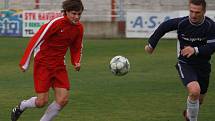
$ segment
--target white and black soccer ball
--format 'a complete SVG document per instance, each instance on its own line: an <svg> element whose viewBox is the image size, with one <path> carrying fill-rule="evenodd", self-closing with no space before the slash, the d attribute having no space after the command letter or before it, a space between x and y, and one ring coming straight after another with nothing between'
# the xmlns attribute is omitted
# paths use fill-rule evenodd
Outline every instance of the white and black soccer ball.
<svg viewBox="0 0 215 121"><path fill-rule="evenodd" d="M130 64L127 58L123 56L118 55L118 56L113 57L110 62L110 66L109 64L110 69L113 74L118 76L122 76L128 73L130 68Z"/></svg>

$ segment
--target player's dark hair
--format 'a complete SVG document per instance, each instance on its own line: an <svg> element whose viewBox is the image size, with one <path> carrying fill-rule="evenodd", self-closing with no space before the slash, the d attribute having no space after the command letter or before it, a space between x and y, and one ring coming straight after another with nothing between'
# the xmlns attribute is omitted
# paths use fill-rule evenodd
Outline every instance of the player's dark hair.
<svg viewBox="0 0 215 121"><path fill-rule="evenodd" d="M190 4L199 5L201 5L205 11L206 9L206 1L204 0L190 0Z"/></svg>
<svg viewBox="0 0 215 121"><path fill-rule="evenodd" d="M62 10L63 8L62 12L65 14L63 15L66 15L66 11L83 11L84 9L84 7L81 0L65 0L62 4Z"/></svg>

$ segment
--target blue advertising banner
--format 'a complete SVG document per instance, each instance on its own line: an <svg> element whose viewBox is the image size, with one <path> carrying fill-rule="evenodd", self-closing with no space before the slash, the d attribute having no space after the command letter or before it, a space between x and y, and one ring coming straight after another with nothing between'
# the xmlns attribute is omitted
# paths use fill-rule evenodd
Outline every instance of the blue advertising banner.
<svg viewBox="0 0 215 121"><path fill-rule="evenodd" d="M0 10L0 36L22 36L22 10Z"/></svg>

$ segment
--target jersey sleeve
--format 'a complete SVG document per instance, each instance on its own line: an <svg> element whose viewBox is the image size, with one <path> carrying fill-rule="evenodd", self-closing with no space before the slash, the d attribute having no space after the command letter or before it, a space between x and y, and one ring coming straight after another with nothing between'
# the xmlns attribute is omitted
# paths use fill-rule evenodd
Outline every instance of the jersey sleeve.
<svg viewBox="0 0 215 121"><path fill-rule="evenodd" d="M25 50L23 57L22 57L20 62L19 65L22 71L23 69L23 71L27 70L28 67L30 63L30 59L32 54L34 50L37 46L37 45L46 39L51 35L57 31L58 25L55 21L57 20L53 20L41 26L39 30L38 30L30 40Z"/></svg>
<svg viewBox="0 0 215 121"><path fill-rule="evenodd" d="M215 24L212 20L211 22L211 26L208 32L207 38L207 42L206 45L199 47L198 48L198 54L200 55L204 55L208 56L212 55L215 51Z"/></svg>
<svg viewBox="0 0 215 121"><path fill-rule="evenodd" d="M76 66L80 65L81 61L82 54L83 42L83 34L84 32L82 24L79 29L79 31L77 35L76 40L71 44L70 49L71 63L75 66Z"/></svg>
<svg viewBox="0 0 215 121"><path fill-rule="evenodd" d="M155 48L157 44L161 37L163 37L166 33L177 29L178 27L178 25L180 18L173 18L175 19L171 19L166 21L159 25L159 26L150 37L148 41L152 48Z"/></svg>

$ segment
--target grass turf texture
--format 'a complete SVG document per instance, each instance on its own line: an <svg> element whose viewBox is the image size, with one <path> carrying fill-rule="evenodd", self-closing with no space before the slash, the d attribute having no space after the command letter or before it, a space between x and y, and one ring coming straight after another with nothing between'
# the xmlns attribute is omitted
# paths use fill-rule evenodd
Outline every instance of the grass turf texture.
<svg viewBox="0 0 215 121"><path fill-rule="evenodd" d="M85 39L82 62L82 67L80 72L74 72L73 68L70 63L70 59L68 55L66 60L68 67L68 71L71 82L70 101L67 106L63 109L54 121L183 121L182 112L185 107L186 95L186 91L181 82L174 66L176 62L176 41L162 39L158 45L154 54L152 55L147 55L144 51L145 39ZM1 37L0 40L0 105L0 121L9 121L11 108L17 104L20 100L27 99L34 95L32 75L32 67L33 63L32 60L30 68L27 72L23 73L19 70L18 65L19 61L28 42L29 38L9 38ZM199 114L199 121L213 121L215 118L215 92L215 58L214 55L211 62L212 64L212 70L209 91ZM112 75L109 69L109 60L116 55L123 55L129 59L131 66L130 72L126 76L119 77ZM19 121L38 121L46 109L47 105L44 109L29 109L24 112ZM50 104L53 99L53 91L50 89Z"/></svg>

